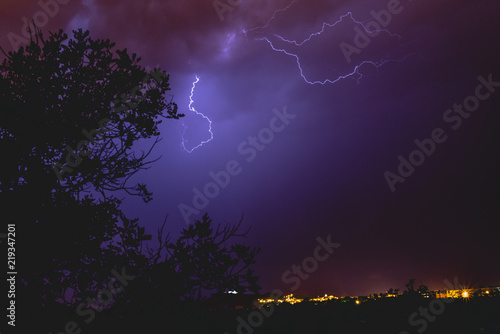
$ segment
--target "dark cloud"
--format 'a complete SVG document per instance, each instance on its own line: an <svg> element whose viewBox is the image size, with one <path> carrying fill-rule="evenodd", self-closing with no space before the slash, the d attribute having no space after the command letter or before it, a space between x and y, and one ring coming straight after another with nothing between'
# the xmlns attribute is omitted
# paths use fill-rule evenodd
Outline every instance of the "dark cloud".
<svg viewBox="0 0 500 334"><path fill-rule="evenodd" d="M91 30L93 38L107 38L143 57L145 65L160 65L170 73L174 98L187 117L180 122L166 122L163 126L164 139L155 151L164 157L139 177L154 190L156 200L146 205L131 199L126 201L127 211L141 219L151 233L160 225L166 212L171 214L169 227L175 235L185 224L177 206L182 203L192 206L193 188L201 189L212 180L209 173L224 170L231 159L237 161L243 170L201 211L208 211L216 221L237 221L243 212L245 225L254 227L246 242L263 247L257 266L265 289L289 288L281 279L282 272L310 255L317 237L331 234L342 246L302 285L298 292L309 293L365 294L402 286L412 276L435 288L442 288L442 281L457 276L473 282L495 283L499 273L493 266L499 248L493 236L498 234L498 138L497 126L500 97L494 94L454 132L443 120L443 112L473 93L478 83L477 76L491 74L500 82L496 32L499 28L497 1L402 1L403 11L393 17L387 28L401 40L382 32L347 63L339 48L339 42L354 43L356 25L348 19L299 48L279 41L274 34L299 42L321 29L324 22L333 23L350 11L356 20L365 21L371 18L370 12L386 9L389 1L297 1L286 11L279 11L269 25L244 34L244 30L265 26L275 11L288 6L288 1L246 1L225 14L222 22L210 1L72 1L62 7L43 29L72 28L81 25ZM434 128L444 128L450 139L437 147L435 153L392 193L383 177L384 171L397 171L399 155L408 156L415 148L414 140L428 138ZM237 148L269 125L275 107L282 111L284 106L296 117L248 162ZM272 50L263 37L267 37L277 46L300 55L307 79L322 80L350 72L362 60L400 59L405 55L417 53L401 62L389 62L377 68L367 64L358 70L363 76L344 79L334 84L308 85L301 77L294 57ZM1 42L9 50L7 32L20 30L21 18L39 10L32 2L20 1L0 4ZM201 78L194 93L194 107L212 119L214 140L189 155L181 147L182 121L187 125L191 143L209 136L208 123L188 111L189 95L196 74Z"/></svg>

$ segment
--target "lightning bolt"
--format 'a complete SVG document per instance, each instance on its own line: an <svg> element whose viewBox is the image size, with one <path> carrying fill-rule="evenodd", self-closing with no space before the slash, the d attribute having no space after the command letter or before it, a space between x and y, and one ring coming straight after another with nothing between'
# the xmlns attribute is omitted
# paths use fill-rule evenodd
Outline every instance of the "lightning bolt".
<svg viewBox="0 0 500 334"><path fill-rule="evenodd" d="M364 76L360 72L361 67L365 65L372 65L377 69L389 62L404 62L407 58L419 54L414 52L399 59L384 59L376 61L372 60L365 60L355 66L351 72L343 75L339 75L338 78L313 81L309 80L304 73L304 71L298 54L293 53L281 48L276 47L270 39L266 37L261 38L256 38L256 40L266 41L270 46L273 51L282 53L295 58L301 76L305 82L311 85L319 84L324 85L328 83L333 84L341 80L348 78L354 78L359 84L359 80ZM364 22L356 20L353 16L352 12L348 12L340 17L336 22L332 23L324 22L320 31L312 33L305 39L301 42L294 40L289 40L277 34L273 34L274 37L283 42L286 43L301 47L315 36L319 36L324 33L326 28L333 28L338 24L348 17L356 24L360 25L365 31L369 35L381 33L385 33L392 38L397 38L398 45L402 45L400 42L402 38L400 35L392 33L387 29L379 29L369 30L365 24L368 20L364 21ZM286 7L275 11L271 17L264 26L258 27L243 31L246 37L248 32L267 28L276 17L277 13L287 11L298 0L295 0Z"/></svg>
<svg viewBox="0 0 500 334"><path fill-rule="evenodd" d="M243 32L247 37L247 33L253 31L260 29L264 29L268 27L273 20L274 20L277 13L286 11L287 10L294 4L299 0L294 0L286 7L275 11L272 16L267 22L264 26L257 27L247 30L243 30Z"/></svg>
<svg viewBox="0 0 500 334"><path fill-rule="evenodd" d="M287 55L295 58L298 66L301 77L303 78L305 82L311 85L319 84L324 85L327 83L333 84L341 80L352 77L358 82L363 76L359 71L362 66L368 64L372 65L377 69L389 62L403 62L409 57L416 55L418 53L414 53L407 55L400 59L387 59L378 61L374 61L366 60L355 66L353 71L344 75L340 75L334 79L329 79L313 81L308 80L303 71L302 65L300 61L300 57L296 54L287 51L283 49L276 48L273 44L267 37L257 39L259 40L265 40L270 46L273 50L277 52L281 52Z"/></svg>
<svg viewBox="0 0 500 334"><path fill-rule="evenodd" d="M184 129L182 135L182 146L186 152L191 153L205 144L209 142L213 139L212 125L212 121L205 115L204 114L197 111L192 105L194 102L193 97L196 84L200 81L200 77L196 76L196 80L193 82L189 99L190 101L188 106L189 110L195 113L200 116L201 116L208 121L209 127L210 138L201 142L201 143L191 149L187 149L185 143L186 141L184 137L187 127L183 122L183 125Z"/></svg>
<svg viewBox="0 0 500 334"><path fill-rule="evenodd" d="M340 17L337 21L331 24L326 22L324 22L320 31L310 34L310 36L301 42L299 43L296 41L288 40L276 34L274 36L283 41L300 47L305 43L309 41L315 36L321 35L325 30L326 27L333 28L338 24L342 22L345 17L350 17L353 22L362 26L366 33L370 35L374 33L384 32L388 34L389 36L398 38L398 43L402 38L400 35L392 33L387 29L369 30L364 23L369 21L369 20L362 22L354 19L352 12L348 12Z"/></svg>

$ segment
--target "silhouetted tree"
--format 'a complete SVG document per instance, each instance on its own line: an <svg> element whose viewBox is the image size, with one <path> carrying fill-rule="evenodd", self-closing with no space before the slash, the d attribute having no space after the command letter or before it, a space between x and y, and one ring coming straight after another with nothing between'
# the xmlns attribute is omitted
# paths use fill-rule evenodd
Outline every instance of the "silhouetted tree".
<svg viewBox="0 0 500 334"><path fill-rule="evenodd" d="M0 116L1 149L10 157L3 163L0 178L2 192L21 190L27 186L38 191L67 192L76 195L83 191L92 189L105 197L109 190L122 190L140 196L147 202L151 194L143 184L132 186L127 185L128 179L138 171L147 167L152 161L146 161L151 149L137 157L131 146L138 140L156 137L153 146L158 142L160 118L180 118L183 114L177 114L176 103L165 103L164 94L169 90L168 75L157 70L151 74L137 64L142 60L133 54L131 58L125 49L111 52L115 44L107 40L91 40L88 32L74 31L74 39L67 40L67 35L60 31L45 40L41 34L25 48L9 53L0 66L0 104L3 110Z"/></svg>
<svg viewBox="0 0 500 334"><path fill-rule="evenodd" d="M156 262L156 266L165 266L175 279L176 294L180 300L198 302L213 294L221 294L231 290L241 293L257 293L260 289L257 283L257 278L250 266L255 263L255 257L261 249L247 246L240 243L235 243L233 239L247 236L249 230L240 232L242 220L233 225L229 224L212 226L212 221L206 213L201 219L181 231L181 235L176 242L170 242L168 237L163 245L167 253L163 263L157 261L159 253L152 254L151 259Z"/></svg>
<svg viewBox="0 0 500 334"><path fill-rule="evenodd" d="M407 288L406 293L411 293L415 292L414 286L416 279L410 279L408 283L405 284L406 288Z"/></svg>
<svg viewBox="0 0 500 334"><path fill-rule="evenodd" d="M135 220L129 220L119 208L121 201L113 196L113 191L121 190L149 201L152 195L143 184L128 185L128 179L149 165L148 157L159 138L158 126L162 118L177 119L183 115L178 113L175 103L164 101L164 95L169 90L168 75L158 70L148 73L139 63L141 59L134 54L130 56L126 49L113 51L115 44L107 40L92 40L88 31L77 30L71 40L61 30L45 39L39 31L28 46L7 54L0 67L0 150L4 157L0 166L0 202L2 206L2 222L17 223L19 239L17 256L22 280L19 289L27 299L22 305L45 306L54 301L74 303L93 293L108 280L112 269L120 270L124 266L139 268L147 265L148 261L140 252L141 242L149 238ZM132 146L140 139L153 140L150 149L137 155Z"/></svg>
<svg viewBox="0 0 500 334"><path fill-rule="evenodd" d="M183 229L179 238L174 242L170 240L170 235L163 236L166 219L157 234L158 247L149 249L150 268L127 289L127 298L131 301L128 305L125 300L121 300L115 308L117 312L130 314L130 318L110 327L116 330L121 326L125 329L144 330L145 323L154 328L153 324L163 325L168 324L169 329L179 326L185 326L186 321L208 310L207 299L214 297L212 301L217 300L223 302L228 300L226 292L236 290L241 298L255 299L260 287L257 283L257 278L251 268L260 249L236 243L236 239L246 236L249 230L241 231L242 219L237 224L214 225L206 213L202 219Z"/></svg>
<svg viewBox="0 0 500 334"><path fill-rule="evenodd" d="M417 292L422 295L424 295L430 292L429 288L426 286L422 284L421 283L417 289Z"/></svg>

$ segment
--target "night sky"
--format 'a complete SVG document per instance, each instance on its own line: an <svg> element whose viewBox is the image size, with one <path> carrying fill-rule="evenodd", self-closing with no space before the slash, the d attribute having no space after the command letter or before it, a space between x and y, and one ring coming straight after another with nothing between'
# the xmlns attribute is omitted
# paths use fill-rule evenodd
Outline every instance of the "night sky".
<svg viewBox="0 0 500 334"><path fill-rule="evenodd" d="M117 47L142 56L142 66L159 66L170 74L173 100L187 116L179 121L168 120L161 123L162 139L151 157L163 157L148 170L139 173L135 181L146 182L155 199L146 205L138 198L124 196L124 212L136 218L154 235L168 213L168 227L174 238L187 226L181 208L191 223L207 212L215 222L235 223L243 216L243 227L253 227L244 243L261 248L255 268L264 292L277 288L289 292L292 285L281 280L282 273L313 255L318 237L342 244L301 283L295 294L363 295L401 287L412 277L434 289L445 289L443 280L457 278L466 285L500 284L500 229L499 124L500 118L500 51L498 44L500 3L496 0L466 0L277 1L267 0L215 2L228 10L218 13L211 0L160 1L102 0L61 0L57 10L51 5L48 9L52 15L38 15L43 31L90 29L92 39L102 38L117 42ZM0 4L0 43L7 52L13 50L12 33L22 37L23 16L29 19L43 9L34 1L3 0ZM373 14L383 11L379 18L387 26L376 34L364 34L364 28L375 27ZM212 198L192 204L197 191L203 192L206 186ZM218 174L221 186L214 189L212 175ZM409 168L407 162L410 158L419 166ZM190 106L190 91L198 76ZM429 153L412 152L419 149L417 142Z"/></svg>

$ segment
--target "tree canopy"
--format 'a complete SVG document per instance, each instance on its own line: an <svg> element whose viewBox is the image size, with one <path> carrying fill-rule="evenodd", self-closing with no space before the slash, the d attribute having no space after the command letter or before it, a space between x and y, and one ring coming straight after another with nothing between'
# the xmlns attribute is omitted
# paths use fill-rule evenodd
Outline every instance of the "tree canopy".
<svg viewBox="0 0 500 334"><path fill-rule="evenodd" d="M184 230L177 241L163 240L163 226L158 236L159 246L146 252L143 243L151 238L139 224L137 218L129 219L121 210L117 190L141 198L147 203L153 197L144 183L128 184L131 177L155 161L148 158L160 138L159 124L165 119L178 119L184 115L177 112L177 105L164 97L169 90L169 75L157 68L151 72L140 66L141 58L124 50L115 50L115 44L107 40L93 40L88 31L74 31L71 39L62 30L45 38L39 31L28 45L6 55L0 66L0 150L5 156L0 168L0 201L5 223L15 223L19 240L16 254L20 274L19 303L34 320L49 320L39 310L58 306L92 308L85 300L95 300L106 285L112 285L111 274L124 270L141 283L129 289L127 300L114 300L117 310L129 300L141 305L156 305L154 301L200 302L206 296L231 290L258 292L257 278L251 269L258 249L231 242L233 238L243 237L248 233L239 231L241 224L214 227L207 215ZM150 148L138 154L137 142L149 139Z"/></svg>
<svg viewBox="0 0 500 334"><path fill-rule="evenodd" d="M177 113L177 104L165 101L164 94L169 90L168 75L156 68L151 74L139 65L141 59L135 54L129 55L126 49L113 51L115 44L107 40L91 40L88 31L74 31L74 39L69 39L61 30L45 40L41 33L25 48L21 47L17 52L10 52L0 66L0 104L3 110L0 116L0 129L1 149L10 157L2 166L0 190L4 192L32 188L38 192L68 192L74 195L90 187L105 196L106 191L122 189L149 200L151 195L143 184L130 186L125 183L132 175L148 165L147 157L150 151L137 156L132 147L137 140L160 136L158 126L164 118L178 119L184 115Z"/></svg>
<svg viewBox="0 0 500 334"><path fill-rule="evenodd" d="M146 264L139 247L141 242L149 238L135 220L129 220L119 208L121 202L113 193L119 189L148 201L152 195L143 184L128 185L130 177L151 163L147 159L154 146L160 139L158 126L163 119L178 119L184 115L177 113L177 104L165 100L165 94L169 89L169 76L159 69L149 72L139 64L141 60L135 53L131 55L125 50L114 50L115 44L107 40L93 40L88 31L74 31L71 40L62 30L45 38L39 31L29 45L6 55L0 66L0 150L4 156L0 169L0 202L3 206L2 215L6 223L17 223L19 241L17 259L21 266L27 299L39 294L38 304L34 299L28 303L42 306L55 297L60 301L69 302L80 299L105 278L114 267L126 263L133 267ZM151 150L137 154L134 144L142 139L152 139Z"/></svg>

